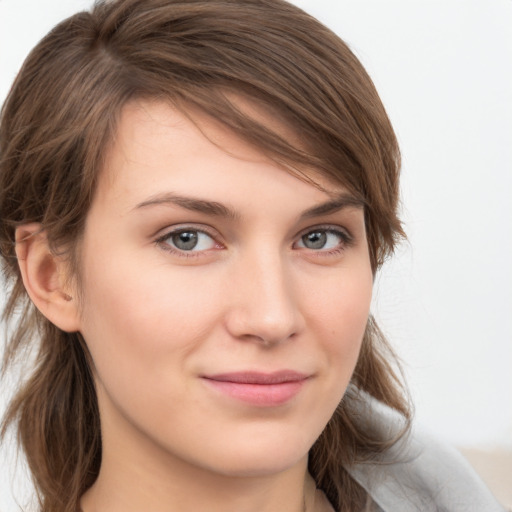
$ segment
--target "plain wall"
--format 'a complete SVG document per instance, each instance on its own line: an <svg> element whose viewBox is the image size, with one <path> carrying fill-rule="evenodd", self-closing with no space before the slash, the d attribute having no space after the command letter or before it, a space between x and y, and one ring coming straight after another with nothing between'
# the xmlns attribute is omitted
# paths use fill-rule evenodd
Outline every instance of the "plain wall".
<svg viewBox="0 0 512 512"><path fill-rule="evenodd" d="M512 1L508 0L298 0L294 2L328 25L350 44L373 78L397 132L403 153L403 217L409 240L380 274L375 290L374 313L404 362L408 381L415 401L417 421L455 445L474 447L512 448ZM0 0L0 101L6 96L8 88L28 51L60 19L91 4L84 0ZM13 511L8 464L0 464L0 511ZM0 410L9 390L4 387L0 396ZM23 474L15 486L24 489Z"/></svg>

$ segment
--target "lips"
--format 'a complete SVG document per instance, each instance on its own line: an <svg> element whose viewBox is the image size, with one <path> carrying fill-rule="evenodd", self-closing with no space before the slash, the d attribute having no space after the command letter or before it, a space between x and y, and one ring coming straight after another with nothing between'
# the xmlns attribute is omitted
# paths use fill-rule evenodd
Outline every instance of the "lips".
<svg viewBox="0 0 512 512"><path fill-rule="evenodd" d="M207 385L223 395L233 399L257 406L270 407L282 405L288 402L297 395L309 378L308 375L291 370L284 370L270 373L256 372L238 372L207 375L202 377Z"/></svg>

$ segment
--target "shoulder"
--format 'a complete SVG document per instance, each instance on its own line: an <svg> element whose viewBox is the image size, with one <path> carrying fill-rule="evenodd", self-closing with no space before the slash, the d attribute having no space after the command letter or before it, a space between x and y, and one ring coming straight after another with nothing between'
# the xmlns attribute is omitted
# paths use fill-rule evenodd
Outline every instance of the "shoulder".
<svg viewBox="0 0 512 512"><path fill-rule="evenodd" d="M453 447L441 442L431 435L416 429L401 439L375 462L359 464L346 468L351 475L370 495L382 512L505 512L504 508L498 503L489 490L463 456ZM377 414L380 422L393 423L392 416L381 412Z"/></svg>

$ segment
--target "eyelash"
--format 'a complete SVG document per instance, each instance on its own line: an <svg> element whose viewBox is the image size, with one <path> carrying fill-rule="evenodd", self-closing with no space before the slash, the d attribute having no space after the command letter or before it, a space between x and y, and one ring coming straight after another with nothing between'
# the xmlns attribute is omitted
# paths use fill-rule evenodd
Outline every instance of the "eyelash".
<svg viewBox="0 0 512 512"><path fill-rule="evenodd" d="M347 249L354 245L355 241L353 237L349 234L347 230L338 227L334 227L331 225L320 225L308 228L299 234L294 245L303 239L306 235L317 232L322 232L328 234L336 235L340 240L339 244L334 248L325 250L321 249L318 250L303 248L318 257L327 257L339 255Z"/></svg>
<svg viewBox="0 0 512 512"><path fill-rule="evenodd" d="M307 235L316 232L321 232L338 236L341 242L335 248L327 250L303 248L299 248L299 250L305 250L309 251L317 256L326 257L338 255L354 244L354 238L345 230L331 225L325 226L320 225L311 227L298 234L294 246ZM217 249L223 248L223 244L216 241L216 235L203 228L199 228L192 226L183 226L169 231L155 240L155 244L163 250L179 257L188 258L197 258L205 255L210 249L196 251L192 251L181 250L170 245L168 241L171 237L183 233L192 232L207 235L218 245Z"/></svg>
<svg viewBox="0 0 512 512"><path fill-rule="evenodd" d="M216 241L216 235L210 232L203 227L199 228L194 226L185 226L176 228L169 231L155 240L156 245L160 247L161 249L179 257L188 258L196 258L204 255L207 250L199 251L187 251L171 246L167 241L172 237L184 233L191 232L206 235L212 239L218 247L220 249L224 245Z"/></svg>

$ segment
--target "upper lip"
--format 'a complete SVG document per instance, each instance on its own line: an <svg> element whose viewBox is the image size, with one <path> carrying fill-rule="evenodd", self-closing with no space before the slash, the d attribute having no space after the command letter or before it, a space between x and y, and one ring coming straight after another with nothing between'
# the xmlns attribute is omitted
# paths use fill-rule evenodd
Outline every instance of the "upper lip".
<svg viewBox="0 0 512 512"><path fill-rule="evenodd" d="M243 384L251 384L268 385L302 381L308 378L308 375L303 373L292 370L282 370L274 372L269 372L247 371L224 373L208 375L204 375L203 378L210 380Z"/></svg>

